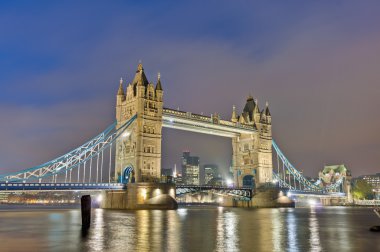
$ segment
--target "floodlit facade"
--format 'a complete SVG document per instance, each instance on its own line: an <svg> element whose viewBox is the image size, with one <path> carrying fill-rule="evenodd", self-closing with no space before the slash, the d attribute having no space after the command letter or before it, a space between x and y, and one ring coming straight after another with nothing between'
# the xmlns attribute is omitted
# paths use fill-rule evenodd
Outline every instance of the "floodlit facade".
<svg viewBox="0 0 380 252"><path fill-rule="evenodd" d="M272 141L271 116L267 102L265 109L260 110L258 101L249 95L242 112L238 114L234 105L231 120L222 120L219 115L215 113L210 117L167 108L163 108L163 91L159 74L155 85L149 82L144 72L143 65L139 64L132 82L128 84L125 92L123 80L121 80L116 98L116 113L117 127L121 127L126 122L137 114L136 119L125 133L116 140L116 147L114 180L121 182L128 180L139 182L150 182L159 181L161 176L161 154L162 126L166 127L222 136L231 138L233 151L232 160L232 168L235 186L254 187L261 184L272 182ZM183 171L184 183L200 184L199 164L187 167ZM132 175L125 173L132 170Z"/></svg>
<svg viewBox="0 0 380 252"><path fill-rule="evenodd" d="M133 81L127 85L126 93L124 92L123 83L121 79L117 95L116 112L117 127L119 127L136 114L138 114L138 116L129 132L124 133L123 137L117 139L116 146L115 173L115 179L120 180L126 167L133 167L133 179L137 182L151 182L158 181L161 176L161 150L162 128L163 91L159 74L156 85L148 81L141 63L140 63L135 74Z"/></svg>

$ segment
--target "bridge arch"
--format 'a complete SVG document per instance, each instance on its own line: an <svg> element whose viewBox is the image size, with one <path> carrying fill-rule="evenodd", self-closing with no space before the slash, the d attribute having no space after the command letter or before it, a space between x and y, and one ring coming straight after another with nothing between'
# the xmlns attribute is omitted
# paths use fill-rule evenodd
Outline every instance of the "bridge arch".
<svg viewBox="0 0 380 252"><path fill-rule="evenodd" d="M127 184L130 183L134 183L134 170L132 165L130 164L126 166L123 171L119 178L119 183Z"/></svg>
<svg viewBox="0 0 380 252"><path fill-rule="evenodd" d="M255 179L253 175L247 175L243 176L242 182L242 186L245 187L255 188Z"/></svg>

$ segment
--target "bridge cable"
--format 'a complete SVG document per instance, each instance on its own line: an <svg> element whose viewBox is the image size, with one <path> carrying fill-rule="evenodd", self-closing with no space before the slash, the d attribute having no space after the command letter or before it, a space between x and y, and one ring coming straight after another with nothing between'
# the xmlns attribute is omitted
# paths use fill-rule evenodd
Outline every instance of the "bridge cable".
<svg viewBox="0 0 380 252"><path fill-rule="evenodd" d="M109 184L111 181L111 166L112 152L112 142L110 146L110 150L109 165Z"/></svg>
<svg viewBox="0 0 380 252"><path fill-rule="evenodd" d="M90 165L89 178L89 183L91 183L92 168L92 162L93 158L91 158L90 161Z"/></svg>
<svg viewBox="0 0 380 252"><path fill-rule="evenodd" d="M87 161L84 162L83 171L83 183L85 183L86 169L86 163Z"/></svg>
<svg viewBox="0 0 380 252"><path fill-rule="evenodd" d="M97 154L97 163L96 178L96 183L98 183L98 177L99 163L99 154Z"/></svg>
<svg viewBox="0 0 380 252"><path fill-rule="evenodd" d="M101 165L100 174L101 172L101 181L99 182L103 183L103 161L104 163L103 156L104 156L103 151L105 150L102 150Z"/></svg>

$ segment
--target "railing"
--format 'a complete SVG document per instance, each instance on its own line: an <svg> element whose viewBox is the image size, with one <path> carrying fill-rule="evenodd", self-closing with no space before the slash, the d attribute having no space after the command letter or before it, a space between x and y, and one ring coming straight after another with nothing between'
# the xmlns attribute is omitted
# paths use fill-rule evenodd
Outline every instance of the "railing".
<svg viewBox="0 0 380 252"><path fill-rule="evenodd" d="M238 188L222 186L198 185L176 185L176 195L180 195L190 193L194 193L204 191L212 191L218 194L223 194L246 199L250 199L252 198L254 193L251 187L236 187Z"/></svg>
<svg viewBox="0 0 380 252"><path fill-rule="evenodd" d="M380 200L354 200L354 204L356 205L367 206L380 206Z"/></svg>
<svg viewBox="0 0 380 252"><path fill-rule="evenodd" d="M110 149L109 160L109 175L111 170L111 162L112 154L111 156L112 145L119 136L121 136L137 117L135 114L134 116L118 128L116 127L116 123L114 123L103 132L86 143L68 153L41 165L24 170L3 175L0 175L0 181L13 182L36 182L34 181L42 182L42 178L53 177L53 182L57 182L57 176L60 174L64 174L65 178L65 182L74 182L71 180L73 168L78 168L78 182L80 182L79 177L79 166L83 166L82 182L84 183L87 178L84 173L85 173L86 162L90 163L90 167L93 162L93 157L98 159L93 163L97 165L96 171L97 181L98 179L98 169L102 174L103 160L103 153L106 149ZM89 182L91 179L91 168L90 171L90 175ZM98 161L101 155L101 163ZM95 182L104 182L101 178L100 181ZM109 183L110 181L110 174L109 177Z"/></svg>
<svg viewBox="0 0 380 252"><path fill-rule="evenodd" d="M22 191L26 190L31 191L36 190L40 191L61 190L113 190L118 190L125 189L125 185L118 183L10 183L0 182L0 191Z"/></svg>

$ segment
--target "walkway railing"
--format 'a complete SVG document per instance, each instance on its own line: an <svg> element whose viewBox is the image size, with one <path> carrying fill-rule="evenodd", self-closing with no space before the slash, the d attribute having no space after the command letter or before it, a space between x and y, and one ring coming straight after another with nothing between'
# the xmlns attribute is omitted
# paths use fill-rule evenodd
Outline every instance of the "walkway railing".
<svg viewBox="0 0 380 252"><path fill-rule="evenodd" d="M354 200L354 204L356 205L365 206L379 206L380 208L380 200Z"/></svg>

